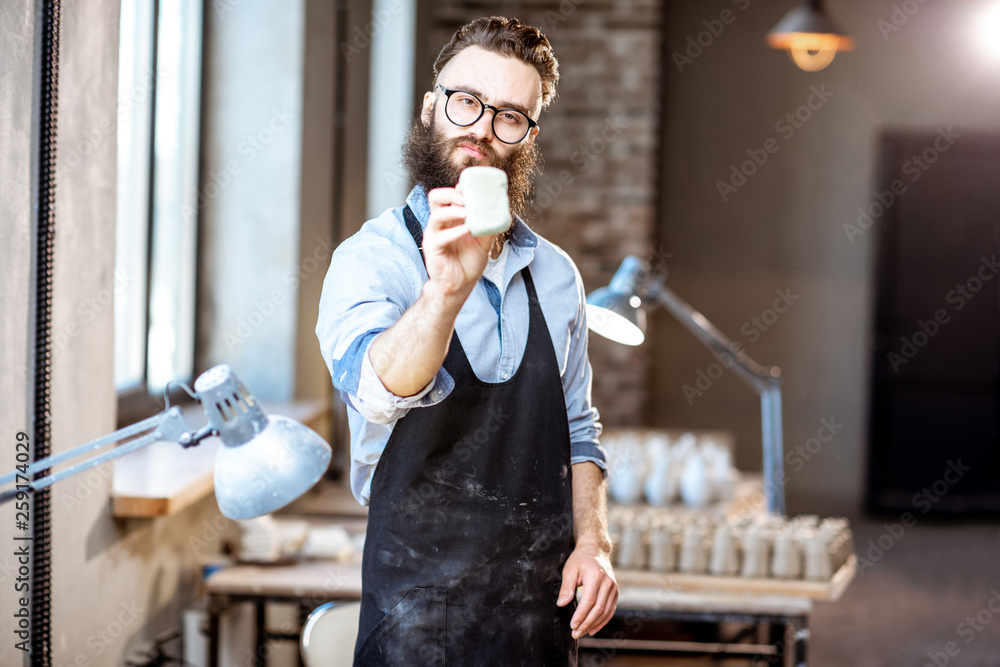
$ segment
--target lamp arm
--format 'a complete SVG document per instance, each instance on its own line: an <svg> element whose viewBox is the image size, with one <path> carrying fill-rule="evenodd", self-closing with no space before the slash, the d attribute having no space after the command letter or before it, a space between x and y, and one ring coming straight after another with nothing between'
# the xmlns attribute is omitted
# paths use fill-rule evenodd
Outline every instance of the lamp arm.
<svg viewBox="0 0 1000 667"><path fill-rule="evenodd" d="M753 360L741 350L736 349L736 345L701 314L664 284L653 284L647 293L647 298L662 305L695 336L724 359L731 359L733 370L759 394L763 394L771 388L780 384L780 370L777 366L764 367Z"/></svg>
<svg viewBox="0 0 1000 667"><path fill-rule="evenodd" d="M728 358L732 360L732 369L760 395L761 402L764 492L768 514L781 516L785 514L783 455L783 441L780 369L776 366L764 367L736 348L733 342L716 328L702 315L661 282L655 282L647 288L646 298L662 305L693 334L723 359Z"/></svg>
<svg viewBox="0 0 1000 667"><path fill-rule="evenodd" d="M14 489L0 492L0 504L14 498L21 491L37 491L48 487L56 482L138 450L159 441L181 442L187 436L188 440L192 439L188 433L179 407L172 407L162 413L123 428L62 453L37 461L23 470L17 470L0 478L0 488L18 479L31 481ZM94 455L56 473L51 473L38 479L30 479L35 475L57 464L97 450L109 444L122 441L144 432L151 431L120 446L98 455Z"/></svg>

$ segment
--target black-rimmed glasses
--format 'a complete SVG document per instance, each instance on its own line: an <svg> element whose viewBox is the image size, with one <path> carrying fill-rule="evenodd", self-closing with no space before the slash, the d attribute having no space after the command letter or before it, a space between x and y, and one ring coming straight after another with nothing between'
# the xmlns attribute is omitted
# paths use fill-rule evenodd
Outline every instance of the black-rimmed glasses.
<svg viewBox="0 0 1000 667"><path fill-rule="evenodd" d="M493 110L492 130L495 137L504 144L516 144L522 141L531 129L537 126L536 122L519 110L510 108L500 108L487 104L474 94L466 91L448 89L437 83L435 88L440 88L446 96L445 114L449 121L460 127L467 127L476 123L487 109Z"/></svg>

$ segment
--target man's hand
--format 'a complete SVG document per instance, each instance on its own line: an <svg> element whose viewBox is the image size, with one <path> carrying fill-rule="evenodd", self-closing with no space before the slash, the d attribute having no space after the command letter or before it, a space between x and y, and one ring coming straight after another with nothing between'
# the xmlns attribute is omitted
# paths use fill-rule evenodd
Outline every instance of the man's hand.
<svg viewBox="0 0 1000 667"><path fill-rule="evenodd" d="M423 248L429 280L437 286L441 295L447 298L458 297L462 303L481 277L489 258L489 251L495 241L493 236L473 237L465 223L466 211L461 193L455 188L436 188L428 192L430 215L423 237Z"/></svg>
<svg viewBox="0 0 1000 667"><path fill-rule="evenodd" d="M607 489L601 469L594 462L586 461L572 465L573 524L574 536L576 546L563 567L562 582L557 604L562 607L571 601L578 586L583 587L578 607L571 620L573 638L596 633L611 619L616 608L618 597L618 589L610 562L611 544L607 529L606 514L606 501Z"/></svg>
<svg viewBox="0 0 1000 667"><path fill-rule="evenodd" d="M618 587L612 571L609 555L603 549L585 544L577 546L571 554L563 568L561 588L557 602L557 606L566 606L573 598L577 587L583 585L582 592L578 607L571 620L572 636L577 639L587 633L593 635L611 619L615 611L618 598Z"/></svg>

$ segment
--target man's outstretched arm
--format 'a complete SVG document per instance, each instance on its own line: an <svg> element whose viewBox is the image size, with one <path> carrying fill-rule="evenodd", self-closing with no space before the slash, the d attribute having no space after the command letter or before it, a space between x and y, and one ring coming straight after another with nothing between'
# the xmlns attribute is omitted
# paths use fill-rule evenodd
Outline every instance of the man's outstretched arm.
<svg viewBox="0 0 1000 667"><path fill-rule="evenodd" d="M431 213L423 237L423 249L428 276L419 298L406 311L395 324L378 335L371 344L369 355L374 370L387 390L398 396L405 397L417 394L434 378L444 362L458 313L483 273L494 237L473 237L465 224L465 209L461 194L454 188L438 188L427 193Z"/></svg>
<svg viewBox="0 0 1000 667"><path fill-rule="evenodd" d="M572 483L574 534L576 546L563 568L562 584L557 604L563 606L571 601L578 586L583 587L578 607L571 621L574 637L578 638L586 634L594 634L612 618L617 605L618 591L610 560L612 546L607 526L606 487L602 470L594 463L588 461L573 465Z"/></svg>

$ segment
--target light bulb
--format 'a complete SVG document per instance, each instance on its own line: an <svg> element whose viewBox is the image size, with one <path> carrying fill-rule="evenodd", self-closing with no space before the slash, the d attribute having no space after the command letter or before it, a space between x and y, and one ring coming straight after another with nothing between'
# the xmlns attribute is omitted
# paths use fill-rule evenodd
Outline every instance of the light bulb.
<svg viewBox="0 0 1000 667"><path fill-rule="evenodd" d="M822 70L832 62L838 50L838 38L834 36L801 33L792 36L789 48L789 55L798 67L804 71L813 72Z"/></svg>

